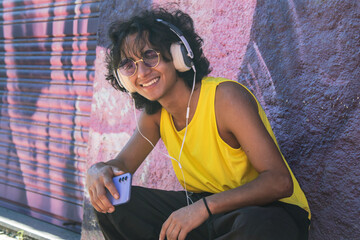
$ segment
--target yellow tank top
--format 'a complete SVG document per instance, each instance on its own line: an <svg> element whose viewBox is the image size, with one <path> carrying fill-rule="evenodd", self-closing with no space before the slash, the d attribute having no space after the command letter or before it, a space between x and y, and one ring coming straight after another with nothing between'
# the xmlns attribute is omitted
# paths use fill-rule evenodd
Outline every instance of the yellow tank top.
<svg viewBox="0 0 360 240"><path fill-rule="evenodd" d="M186 183L186 187L188 191L197 192L207 192L216 193L232 189L247 183L253 180L258 176L258 172L254 168L241 148L237 149L233 148L223 141L218 133L214 105L216 88L221 82L228 81L232 81L222 78L205 77L202 81L201 89L197 106L194 116L188 126L187 134L180 160L183 172L176 161L172 161L173 167L179 181L184 187L184 178ZM160 128L161 137L170 155L176 159L178 158L185 131L185 129L177 131L173 122L172 116L163 108L161 113ZM297 181L289 167L285 159L282 154L282 157L290 171L294 186L294 190L292 196L279 200L281 201L299 206L309 212L309 220L310 218L310 211L307 200ZM259 114L266 128L278 147L278 145L266 115L258 101L256 99ZM255 97L247 88L242 85L245 88Z"/></svg>

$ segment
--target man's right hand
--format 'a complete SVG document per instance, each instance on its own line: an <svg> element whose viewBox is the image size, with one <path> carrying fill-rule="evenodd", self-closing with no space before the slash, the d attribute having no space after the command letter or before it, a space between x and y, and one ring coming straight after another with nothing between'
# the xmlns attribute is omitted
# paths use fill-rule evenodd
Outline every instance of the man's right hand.
<svg viewBox="0 0 360 240"><path fill-rule="evenodd" d="M107 164L103 162L100 162L93 165L88 169L86 177L86 187L90 196L90 200L92 205L98 212L107 213L112 213L115 209L106 196L106 187L116 200L119 198L119 194L116 189L115 185L113 184L112 177L120 175L125 173L116 167Z"/></svg>

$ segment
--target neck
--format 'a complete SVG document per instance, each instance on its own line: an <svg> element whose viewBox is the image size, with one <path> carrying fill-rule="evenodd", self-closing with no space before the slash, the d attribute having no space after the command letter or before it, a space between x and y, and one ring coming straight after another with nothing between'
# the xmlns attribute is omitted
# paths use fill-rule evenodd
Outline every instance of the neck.
<svg viewBox="0 0 360 240"><path fill-rule="evenodd" d="M184 81L178 81L179 85L177 86L175 91L174 91L168 95L168 99L162 99L158 102L172 115L175 126L179 131L184 128L186 124L186 116L188 104L191 93L191 88L187 87ZM199 96L201 83L197 83L195 86L195 89L190 102L189 122L190 122L195 112Z"/></svg>

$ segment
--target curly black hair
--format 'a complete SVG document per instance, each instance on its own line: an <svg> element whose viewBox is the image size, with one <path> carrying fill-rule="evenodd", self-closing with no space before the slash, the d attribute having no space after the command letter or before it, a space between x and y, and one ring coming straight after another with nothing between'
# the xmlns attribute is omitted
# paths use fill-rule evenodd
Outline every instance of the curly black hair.
<svg viewBox="0 0 360 240"><path fill-rule="evenodd" d="M211 70L209 66L209 62L203 53L202 49L203 39L195 32L192 18L187 14L179 10L169 11L162 8L158 9L146 10L126 21L116 21L111 24L108 34L111 41L106 59L108 72L105 79L117 90L126 91L123 87L119 85L113 74L113 70L117 68L121 59L130 52L137 53L145 47L146 43L150 43L152 47L160 52L164 61L172 61L170 53L170 47L172 43L181 41L169 28L155 19L161 19L172 24L181 30L184 36L188 42L194 54L193 62L196 69L196 82L200 82L202 78L209 74ZM132 93L135 103L136 109L145 109L146 113L153 114L161 109L161 105L156 101L151 101L136 93ZM192 69L185 72L177 72L178 76L183 79L188 87L192 87L194 73ZM123 49L125 44L126 37L136 33L135 43L132 49ZM170 55L170 58L165 57Z"/></svg>

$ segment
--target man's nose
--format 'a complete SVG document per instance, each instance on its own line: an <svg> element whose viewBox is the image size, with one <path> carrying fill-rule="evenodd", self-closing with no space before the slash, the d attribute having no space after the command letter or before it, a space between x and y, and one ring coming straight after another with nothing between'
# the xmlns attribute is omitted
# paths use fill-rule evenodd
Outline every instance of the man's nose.
<svg viewBox="0 0 360 240"><path fill-rule="evenodd" d="M138 61L140 62L137 62L138 71L137 72L137 76L141 78L142 77L146 76L147 74L151 72L151 67L146 66L143 61Z"/></svg>

